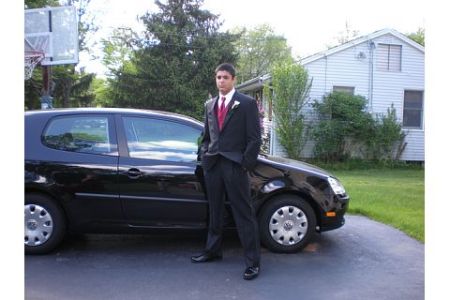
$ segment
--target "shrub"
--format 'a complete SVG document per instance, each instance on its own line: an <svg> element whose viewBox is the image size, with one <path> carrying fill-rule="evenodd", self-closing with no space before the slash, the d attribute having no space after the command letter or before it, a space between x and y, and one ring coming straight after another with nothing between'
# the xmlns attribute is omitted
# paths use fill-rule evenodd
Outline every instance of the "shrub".
<svg viewBox="0 0 450 300"><path fill-rule="evenodd" d="M387 160L398 159L406 146L404 139L406 135L402 130L401 123L397 122L396 111L392 103L391 107L387 109L387 114L380 116L378 114L374 123L374 133L372 136L368 136L365 142L367 149L367 158L377 160Z"/></svg>
<svg viewBox="0 0 450 300"><path fill-rule="evenodd" d="M392 104L387 110L387 114L374 118L365 110L366 104L366 99L361 96L357 96L342 92L334 92L324 97L322 102L315 101L313 105L319 117L319 121L312 131L312 136L316 143L314 151L315 157L326 162L331 162L344 161L350 158L358 157L377 161L398 159L406 146L404 142L405 135L402 131L401 124L397 122L396 111Z"/></svg>
<svg viewBox="0 0 450 300"><path fill-rule="evenodd" d="M274 67L272 73L272 87L273 95L269 95L269 90L265 87L265 92L266 96L274 96L273 107L276 123L276 130L280 143L285 150L289 158L299 159L302 148L306 142L304 117L301 111L307 101L311 85L307 71L300 65L287 62L283 62Z"/></svg>
<svg viewBox="0 0 450 300"><path fill-rule="evenodd" d="M373 120L370 114L365 111L366 101L364 97L351 95L343 92L333 92L323 98L322 102L314 101L313 106L317 113L319 118L319 122L312 130L312 138L316 141L314 152L316 157L325 161L342 161L347 159L356 153L365 136L372 130Z"/></svg>

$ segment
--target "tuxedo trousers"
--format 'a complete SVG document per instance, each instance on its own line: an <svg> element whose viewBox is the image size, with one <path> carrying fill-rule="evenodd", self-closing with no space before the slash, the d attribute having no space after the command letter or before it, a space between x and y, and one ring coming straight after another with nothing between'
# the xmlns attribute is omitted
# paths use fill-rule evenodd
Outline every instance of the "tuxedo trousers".
<svg viewBox="0 0 450 300"><path fill-rule="evenodd" d="M227 159L223 156L219 156L215 164L209 169L204 171L207 196L209 203L209 226L206 247L206 251L213 254L222 254L223 227L225 203L225 197L229 200L241 243L244 249L244 256L246 267L260 266L260 244L258 226L254 208L251 201L249 178L248 173L237 163Z"/></svg>

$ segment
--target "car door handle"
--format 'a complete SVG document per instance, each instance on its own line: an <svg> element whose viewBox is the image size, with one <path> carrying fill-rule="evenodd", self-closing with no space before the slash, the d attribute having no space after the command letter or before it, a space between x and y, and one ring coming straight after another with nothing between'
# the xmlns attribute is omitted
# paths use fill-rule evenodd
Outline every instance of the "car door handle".
<svg viewBox="0 0 450 300"><path fill-rule="evenodd" d="M136 179L140 177L141 175L142 177L142 172L138 169L134 168L130 168L132 169L129 169L127 173L128 177L132 179Z"/></svg>

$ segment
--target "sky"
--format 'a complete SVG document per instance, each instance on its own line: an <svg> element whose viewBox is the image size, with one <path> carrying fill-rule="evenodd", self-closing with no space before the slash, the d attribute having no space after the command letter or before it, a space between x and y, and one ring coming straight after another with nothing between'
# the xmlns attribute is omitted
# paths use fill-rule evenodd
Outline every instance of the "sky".
<svg viewBox="0 0 450 300"><path fill-rule="evenodd" d="M225 1L215 0L205 0L203 7L213 13L219 15L223 24L220 30L225 31L238 26L242 26L251 29L260 24L267 23L273 28L276 34L284 36L295 57L304 57L327 49L327 45L336 45L337 37L344 32L347 24L350 29L358 31L360 36L385 28L392 28L402 33L410 33L426 26L425 22L423 1L412 0L408 1L401 0L397 1L387 0L370 1L352 0L342 0L338 1L326 0L305 1L293 0L229 0ZM101 20L99 31L94 35L97 40L108 37L114 27L131 27L138 31L142 31L144 27L137 19L137 15L142 15L147 11L156 12L156 6L152 0L91 0L90 9L95 12L96 19ZM79 67L85 67L87 72L93 72L100 75L106 71L99 60L90 60L88 56L81 54ZM99 54L99 49L95 52Z"/></svg>

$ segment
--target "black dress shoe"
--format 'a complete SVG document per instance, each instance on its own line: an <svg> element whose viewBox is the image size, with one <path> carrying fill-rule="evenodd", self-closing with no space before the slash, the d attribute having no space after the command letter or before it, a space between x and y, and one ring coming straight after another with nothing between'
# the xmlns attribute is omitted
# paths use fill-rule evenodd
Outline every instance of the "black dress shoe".
<svg viewBox="0 0 450 300"><path fill-rule="evenodd" d="M220 260L222 259L222 255L220 254L214 254L206 252L199 255L191 257L191 262L195 263L199 263L208 262L216 260Z"/></svg>
<svg viewBox="0 0 450 300"><path fill-rule="evenodd" d="M243 278L246 280L250 280L256 278L259 274L260 268L258 267L248 267L245 271L243 275Z"/></svg>

